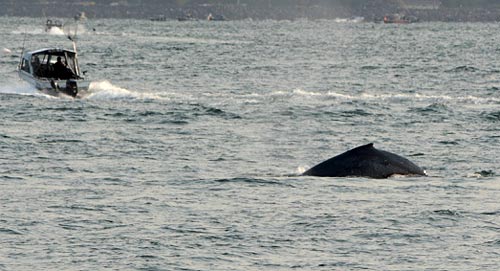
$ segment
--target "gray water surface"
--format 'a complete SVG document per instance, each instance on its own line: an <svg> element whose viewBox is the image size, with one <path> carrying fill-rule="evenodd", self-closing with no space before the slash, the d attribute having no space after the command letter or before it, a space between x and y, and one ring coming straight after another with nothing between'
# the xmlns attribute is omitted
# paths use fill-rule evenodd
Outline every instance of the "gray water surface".
<svg viewBox="0 0 500 271"><path fill-rule="evenodd" d="M0 17L0 49L4 49L0 59L0 270L499 270L500 249L500 157L500 65L500 24L423 23L409 25L355 24L318 21L153 22L134 20L90 20L78 33L80 63L93 82L90 94L83 99L57 98L41 95L18 79L15 70L23 44L29 49L53 46L72 46L62 35L44 33L41 19ZM395 177L384 180L357 178L319 178L299 176L304 170L345 150L372 142L375 147L405 156L426 170L430 177Z"/></svg>

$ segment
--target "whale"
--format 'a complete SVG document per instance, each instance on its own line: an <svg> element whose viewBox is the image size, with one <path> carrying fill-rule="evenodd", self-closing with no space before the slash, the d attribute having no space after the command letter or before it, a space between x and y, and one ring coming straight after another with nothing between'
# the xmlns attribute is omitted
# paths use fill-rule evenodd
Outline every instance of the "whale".
<svg viewBox="0 0 500 271"><path fill-rule="evenodd" d="M333 157L311 168L302 174L306 176L329 177L363 177L381 179L390 177L394 175L426 176L426 172L414 163L403 157L393 153L375 148L373 143L360 146Z"/></svg>

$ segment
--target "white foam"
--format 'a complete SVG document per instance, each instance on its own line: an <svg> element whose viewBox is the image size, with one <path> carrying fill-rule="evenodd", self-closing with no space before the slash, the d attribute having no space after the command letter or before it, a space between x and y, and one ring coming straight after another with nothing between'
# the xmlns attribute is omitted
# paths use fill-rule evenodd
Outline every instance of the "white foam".
<svg viewBox="0 0 500 271"><path fill-rule="evenodd" d="M51 27L48 32L49 35L65 35L64 31L62 31L64 30L58 27Z"/></svg>
<svg viewBox="0 0 500 271"><path fill-rule="evenodd" d="M338 18L334 19L334 22L339 23L360 23L364 21L364 17L353 17L349 18Z"/></svg>
<svg viewBox="0 0 500 271"><path fill-rule="evenodd" d="M101 100L110 100L133 99L151 99L158 100L166 98L150 93L138 92L119 87L114 85L105 79L104 81L91 82L89 89L90 94L84 98L88 99Z"/></svg>
<svg viewBox="0 0 500 271"><path fill-rule="evenodd" d="M22 81L18 82L20 83L9 85L5 85L0 87L0 93L5 94L9 94L28 95L37 95L39 94L37 90L32 86Z"/></svg>
<svg viewBox="0 0 500 271"><path fill-rule="evenodd" d="M453 102L475 104L481 104L500 103L500 98L492 97L480 97L471 95L463 96L452 96L444 94L440 95L416 93L384 93L380 94L368 93L362 93L354 95L331 91L326 92L310 91L299 89L294 89L291 94L294 95L306 97L315 97L324 98L322 97L333 98L343 100L356 100L375 101L379 100L386 101L384 100L392 101L396 100L398 101L405 100L432 101ZM284 91L275 91L272 95L288 95L291 93Z"/></svg>
<svg viewBox="0 0 500 271"><path fill-rule="evenodd" d="M83 99L102 100L136 100L134 99L143 100L167 100L167 98L151 93L133 91L113 85L108 81L99 81L90 83L89 90L89 94L83 97ZM37 90L29 84L23 81L19 81L18 83L0 86L0 94L12 94L34 96L41 96L49 98L59 98L70 97L63 95L57 97L45 94Z"/></svg>
<svg viewBox="0 0 500 271"><path fill-rule="evenodd" d="M307 167L303 166L299 166L298 168L297 166L296 173L300 175L302 175L305 171L306 173Z"/></svg>
<svg viewBox="0 0 500 271"><path fill-rule="evenodd" d="M293 95L294 94L302 96L324 96L324 94L319 92L307 91L300 89L296 89L293 91Z"/></svg>

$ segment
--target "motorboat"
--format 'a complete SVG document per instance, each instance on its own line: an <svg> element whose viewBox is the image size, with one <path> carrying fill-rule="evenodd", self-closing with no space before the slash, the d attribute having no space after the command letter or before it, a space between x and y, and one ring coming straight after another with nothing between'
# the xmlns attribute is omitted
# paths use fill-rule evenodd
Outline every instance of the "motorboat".
<svg viewBox="0 0 500 271"><path fill-rule="evenodd" d="M77 13L74 17L74 20L77 21L83 21L87 19L85 12L81 12Z"/></svg>
<svg viewBox="0 0 500 271"><path fill-rule="evenodd" d="M76 40L78 24L75 24L75 29L73 34L68 26L67 37L72 43L73 50L56 47L54 48L46 48L25 52L24 41L19 64L17 69L19 77L41 92L49 95L56 96L66 95L75 98L81 97L89 90L90 82L84 78L86 71L81 71L78 60Z"/></svg>
<svg viewBox="0 0 500 271"><path fill-rule="evenodd" d="M383 22L387 24L391 23L398 24L407 24L411 23L418 22L418 18L417 18L413 16L408 16L397 14L390 14L392 15L388 15L384 16L383 21Z"/></svg>
<svg viewBox="0 0 500 271"><path fill-rule="evenodd" d="M227 19L224 16L219 14L213 15L211 13L207 16L207 20L210 21L224 21Z"/></svg>
<svg viewBox="0 0 500 271"><path fill-rule="evenodd" d="M190 13L188 13L184 15L177 18L178 21L194 21L198 20Z"/></svg>
<svg viewBox="0 0 500 271"><path fill-rule="evenodd" d="M155 17L150 18L150 21L158 21L163 22L161 21L166 21L169 19L164 15L160 15Z"/></svg>
<svg viewBox="0 0 500 271"><path fill-rule="evenodd" d="M63 24L60 20L57 20L47 19L45 26L45 32L50 32L53 27L62 28Z"/></svg>
<svg viewBox="0 0 500 271"><path fill-rule="evenodd" d="M43 93L54 96L67 95L75 98L81 97L84 92L88 91L90 83L84 78L79 66L76 49L74 45L75 50L62 49L58 48L46 48L27 52L22 55L18 70L18 74L20 78L36 88L38 90Z"/></svg>

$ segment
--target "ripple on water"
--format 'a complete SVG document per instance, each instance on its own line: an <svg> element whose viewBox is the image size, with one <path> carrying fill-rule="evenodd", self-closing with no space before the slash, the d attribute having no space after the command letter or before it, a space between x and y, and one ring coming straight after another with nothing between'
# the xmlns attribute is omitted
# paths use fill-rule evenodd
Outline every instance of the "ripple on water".
<svg viewBox="0 0 500 271"><path fill-rule="evenodd" d="M7 228L4 228L0 227L0 234L16 235L20 235L24 234L22 232Z"/></svg>
<svg viewBox="0 0 500 271"><path fill-rule="evenodd" d="M485 112L481 113L480 117L486 121L493 122L491 123L496 123L500 122L500 111L495 111L491 112Z"/></svg>
<svg viewBox="0 0 500 271"><path fill-rule="evenodd" d="M443 103L431 103L433 104L423 107L418 107L410 108L409 110L410 112L421 113L426 115L430 115L438 113L449 113L450 111L449 107L445 104Z"/></svg>
<svg viewBox="0 0 500 271"><path fill-rule="evenodd" d="M473 72L477 72L480 71L479 69L473 66L462 65L464 66L459 66L449 70L446 72L455 73Z"/></svg>
<svg viewBox="0 0 500 271"><path fill-rule="evenodd" d="M284 181L268 179L262 179L250 178L240 177L238 178L222 179L218 179L214 180L214 182L221 183L241 183L253 185L261 185L265 186L269 185L288 186L293 186L290 184L285 181Z"/></svg>

